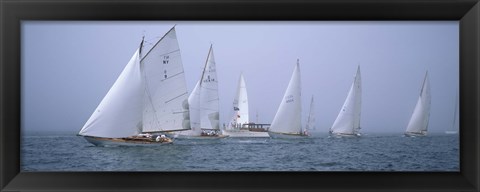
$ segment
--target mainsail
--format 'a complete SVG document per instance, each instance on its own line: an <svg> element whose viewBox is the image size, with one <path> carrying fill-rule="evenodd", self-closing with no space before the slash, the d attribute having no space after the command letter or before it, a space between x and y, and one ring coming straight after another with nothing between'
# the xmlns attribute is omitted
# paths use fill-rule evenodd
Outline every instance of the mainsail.
<svg viewBox="0 0 480 192"><path fill-rule="evenodd" d="M86 136L108 138L123 138L137 135L143 132L156 132L182 130L190 129L186 84L180 55L180 51L175 32L174 26L148 51L141 60L143 40L140 47L135 53L109 91L100 103L82 129L80 130L79 135Z"/></svg>
<svg viewBox="0 0 480 192"><path fill-rule="evenodd" d="M219 130L219 105L218 86L218 82L214 57L212 46L210 47L208 55L202 75L200 82L200 127L203 129L214 129Z"/></svg>
<svg viewBox="0 0 480 192"><path fill-rule="evenodd" d="M342 108L339 113L333 125L329 131L334 134L347 135L358 135L360 127L361 102L362 87L361 86L361 79L360 66L358 66L357 71L347 97Z"/></svg>
<svg viewBox="0 0 480 192"><path fill-rule="evenodd" d="M281 103L273 120L270 127L269 132L287 134L300 134L302 129L301 122L301 82L300 75L299 62L297 59L297 63Z"/></svg>
<svg viewBox="0 0 480 192"><path fill-rule="evenodd" d="M188 95L183 67L181 58L179 45L177 39L174 27L163 36L144 57L141 62L145 85L143 119L143 132L156 132L171 131L186 130L190 129L189 115L188 108L188 103L187 99Z"/></svg>
<svg viewBox="0 0 480 192"><path fill-rule="evenodd" d="M406 130L406 134L425 135L427 134L428 125L429 121L430 111L431 98L430 87L428 76L428 72L427 70L423 83L422 88L413 113L409 122Z"/></svg>
<svg viewBox="0 0 480 192"><path fill-rule="evenodd" d="M238 87L236 97L233 102L233 107L234 115L232 119L232 121L229 126L235 126L238 124L245 124L250 122L249 119L249 112L248 99L246 85L243 75L244 74L240 74L239 80L238 83Z"/></svg>

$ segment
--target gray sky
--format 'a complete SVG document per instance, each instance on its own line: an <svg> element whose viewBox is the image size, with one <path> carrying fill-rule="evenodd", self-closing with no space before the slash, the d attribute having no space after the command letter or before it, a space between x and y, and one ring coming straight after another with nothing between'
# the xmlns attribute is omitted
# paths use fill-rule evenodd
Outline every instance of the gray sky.
<svg viewBox="0 0 480 192"><path fill-rule="evenodd" d="M425 71L429 71L432 96L429 132L442 132L452 126L456 94L459 81L459 21L437 21L335 22L331 21L305 22L201 22L171 21L141 22L65 22L23 21L22 28L22 131L32 132L55 131L78 132L108 91L135 51L144 35L146 40L152 43L159 39L175 24L185 71L187 86L190 93L199 78L211 43L215 56L219 85L220 107L220 123L227 122L233 113L232 104L240 72L244 74L248 92L251 121L256 121L257 111L259 123L271 123L290 79L297 58L300 59L300 66L302 86L302 116L304 125L311 95L315 96L316 124L318 132L326 132L334 122L350 88L357 66L360 65L363 85L361 125L363 133L386 132L404 132L418 98Z"/></svg>

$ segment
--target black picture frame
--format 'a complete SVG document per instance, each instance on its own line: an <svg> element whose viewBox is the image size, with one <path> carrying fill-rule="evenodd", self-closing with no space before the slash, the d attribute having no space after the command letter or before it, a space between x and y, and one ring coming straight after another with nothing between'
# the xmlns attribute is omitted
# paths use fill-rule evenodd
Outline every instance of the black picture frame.
<svg viewBox="0 0 480 192"><path fill-rule="evenodd" d="M0 159L0 190L11 191L172 191L322 191L480 191L479 167L480 151L478 118L480 46L480 6L477 0L327 0L188 0L170 1L166 0L138 1L129 0L125 1L94 0L86 1L71 0L55 1L48 0L28 1L18 1L0 0L1 56L0 117ZM21 20L224 20L286 20L290 21L311 20L456 20L460 22L460 172L285 172L20 172L20 125L21 119L20 102Z"/></svg>

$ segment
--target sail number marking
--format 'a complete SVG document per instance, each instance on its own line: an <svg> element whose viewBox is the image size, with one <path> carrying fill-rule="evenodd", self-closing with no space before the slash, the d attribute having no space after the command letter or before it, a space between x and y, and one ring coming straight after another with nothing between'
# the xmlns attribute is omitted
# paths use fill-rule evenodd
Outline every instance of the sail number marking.
<svg viewBox="0 0 480 192"><path fill-rule="evenodd" d="M288 103L294 102L294 98L293 95L288 95L290 96L285 97L285 102Z"/></svg>

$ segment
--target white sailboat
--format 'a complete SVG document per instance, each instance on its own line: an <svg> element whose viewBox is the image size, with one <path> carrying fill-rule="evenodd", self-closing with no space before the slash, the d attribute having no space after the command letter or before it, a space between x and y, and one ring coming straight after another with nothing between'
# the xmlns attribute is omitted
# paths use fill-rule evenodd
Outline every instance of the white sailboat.
<svg viewBox="0 0 480 192"><path fill-rule="evenodd" d="M210 47L206 62L200 79L189 97L190 113L191 130L181 131L174 137L179 138L200 139L207 138L220 138L227 137L220 133L219 118L219 107L218 84L215 62L212 45Z"/></svg>
<svg viewBox="0 0 480 192"><path fill-rule="evenodd" d="M188 130L190 127L186 85L179 47L174 26L141 58L143 41L140 47L134 54L118 78L78 134L94 145L143 145L172 143L172 140L164 136L164 132L171 131Z"/></svg>
<svg viewBox="0 0 480 192"><path fill-rule="evenodd" d="M282 101L272 122L268 134L273 138L294 138L303 137L302 131L301 118L301 82L300 75L299 62L297 59L297 63L283 98Z"/></svg>
<svg viewBox="0 0 480 192"><path fill-rule="evenodd" d="M358 66L357 71L347 97L335 121L330 129L330 133L335 136L360 136L359 129L360 131L361 103L361 96L362 92L361 79L360 66Z"/></svg>
<svg viewBox="0 0 480 192"><path fill-rule="evenodd" d="M429 123L430 109L431 99L430 86L428 76L428 71L427 71L424 79L421 91L414 110L410 120L406 129L405 136L423 136L427 135L428 123Z"/></svg>
<svg viewBox="0 0 480 192"><path fill-rule="evenodd" d="M445 133L448 134L458 134L459 127L458 120L459 117L458 112L458 90L456 95L454 111L453 119L453 123L450 129L446 130Z"/></svg>
<svg viewBox="0 0 480 192"><path fill-rule="evenodd" d="M309 135L310 133L310 131L315 130L315 119L314 102L314 98L312 94L310 105L310 108L306 123L305 129L301 132L305 135Z"/></svg>
<svg viewBox="0 0 480 192"><path fill-rule="evenodd" d="M241 74L238 83L238 87L236 96L233 102L233 108L234 114L232 118L231 122L229 122L228 126L224 127L223 134L232 137L269 137L268 132L263 128L264 124L259 124L251 123L249 117L249 112L248 99L246 85L245 80L243 74Z"/></svg>

